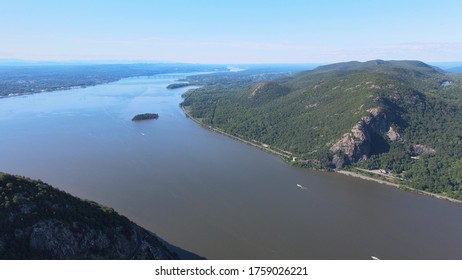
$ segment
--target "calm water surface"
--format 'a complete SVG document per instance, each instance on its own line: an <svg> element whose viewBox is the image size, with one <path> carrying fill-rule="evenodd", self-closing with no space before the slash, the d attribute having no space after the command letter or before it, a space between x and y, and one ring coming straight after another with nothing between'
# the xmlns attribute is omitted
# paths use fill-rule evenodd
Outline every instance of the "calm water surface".
<svg viewBox="0 0 462 280"><path fill-rule="evenodd" d="M398 190L392 187L335 174L291 168L274 156L221 135L205 130L184 116L178 105L185 89L164 89L174 79L170 78L148 77L124 79L118 82L89 88L0 99L0 170L40 179L72 194L108 205L172 243L211 259L368 259L372 256L384 259L462 259L462 205ZM161 116L157 121L131 122L132 115L153 111ZM298 189L297 184L303 185L307 190Z"/></svg>

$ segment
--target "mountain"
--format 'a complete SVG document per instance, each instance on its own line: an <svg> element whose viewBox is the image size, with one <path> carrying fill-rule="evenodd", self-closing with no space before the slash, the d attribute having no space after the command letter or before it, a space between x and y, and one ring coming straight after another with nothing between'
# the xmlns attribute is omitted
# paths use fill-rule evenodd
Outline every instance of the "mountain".
<svg viewBox="0 0 462 280"><path fill-rule="evenodd" d="M448 69L447 70L448 72L461 73L462 73L462 66L458 66L460 67L456 67Z"/></svg>
<svg viewBox="0 0 462 280"><path fill-rule="evenodd" d="M172 246L159 238L154 234L144 229L118 214L112 209L90 201L85 201L58 190L40 181L32 180L27 178L0 173L0 259L177 259L178 255L174 251L191 258L195 256Z"/></svg>
<svg viewBox="0 0 462 280"><path fill-rule="evenodd" d="M399 179L400 183L418 189L446 195L455 198L462 199L462 76L451 74L419 61L392 61L374 60L365 62L347 62L323 66L288 77L254 83L228 83L226 87L221 87L213 83L185 93L182 105L187 112L205 125L277 151L282 151L288 161L295 165L323 169L383 169Z"/></svg>

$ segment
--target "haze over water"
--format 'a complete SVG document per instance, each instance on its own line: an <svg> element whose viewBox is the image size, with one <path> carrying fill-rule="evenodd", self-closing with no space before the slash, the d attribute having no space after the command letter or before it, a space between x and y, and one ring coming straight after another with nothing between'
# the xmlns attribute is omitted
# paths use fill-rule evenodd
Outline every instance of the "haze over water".
<svg viewBox="0 0 462 280"><path fill-rule="evenodd" d="M0 171L18 174L40 179L72 194L108 205L173 244L211 259L370 259L371 255L383 259L462 259L462 204L456 204L374 183L331 173L323 173L290 167L278 158L257 149L202 128L186 117L178 106L185 88L170 90L164 88L175 80L171 77L157 76L125 79L115 83L80 89L0 99ZM130 120L135 114L147 112L159 113L159 120L134 123ZM307 187L303 191L297 184Z"/></svg>

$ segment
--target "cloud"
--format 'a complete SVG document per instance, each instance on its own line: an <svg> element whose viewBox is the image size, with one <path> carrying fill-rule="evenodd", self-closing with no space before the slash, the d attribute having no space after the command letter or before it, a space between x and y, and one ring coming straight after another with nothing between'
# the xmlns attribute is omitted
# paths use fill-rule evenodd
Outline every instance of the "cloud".
<svg viewBox="0 0 462 280"><path fill-rule="evenodd" d="M38 60L155 60L206 63L325 63L355 60L363 61L374 59L403 59L422 60L427 62L438 61L462 61L462 42L408 42L397 44L389 44L366 46L357 46L327 45L317 42L302 43L261 41L213 40L175 40L157 37L145 37L141 38L129 38L117 39L94 38L83 40L75 38L61 39L59 43L53 44L36 44L33 51L26 47L0 52L0 58L14 58Z"/></svg>

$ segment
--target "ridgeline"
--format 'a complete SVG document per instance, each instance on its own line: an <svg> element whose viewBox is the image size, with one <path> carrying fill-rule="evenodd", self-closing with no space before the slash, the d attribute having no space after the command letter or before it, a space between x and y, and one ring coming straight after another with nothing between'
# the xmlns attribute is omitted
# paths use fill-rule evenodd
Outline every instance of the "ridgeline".
<svg viewBox="0 0 462 280"><path fill-rule="evenodd" d="M292 155L286 159L294 165L327 170L375 170L365 174L417 189L462 200L462 79L460 75L450 74L419 61L389 61L375 60L366 62L347 62L323 66L291 76L256 82L239 78L234 83L229 78L225 87L210 79L209 83L200 88L191 90L184 94L183 108L194 118L204 125L270 148L284 151Z"/></svg>

